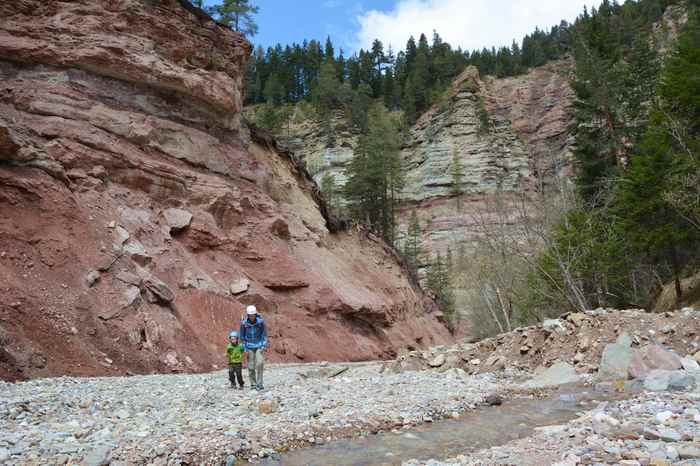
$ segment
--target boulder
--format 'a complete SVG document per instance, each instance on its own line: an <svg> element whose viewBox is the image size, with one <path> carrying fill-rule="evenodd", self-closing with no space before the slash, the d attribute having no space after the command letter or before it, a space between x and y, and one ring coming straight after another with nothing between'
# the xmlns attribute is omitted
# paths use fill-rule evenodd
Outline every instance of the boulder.
<svg viewBox="0 0 700 466"><path fill-rule="evenodd" d="M278 407L277 402L274 400L261 400L258 406L258 409L261 414L271 414L277 411Z"/></svg>
<svg viewBox="0 0 700 466"><path fill-rule="evenodd" d="M270 230L274 235L284 239L289 239L291 235L290 233L289 226L286 221L281 218L276 218L270 226Z"/></svg>
<svg viewBox="0 0 700 466"><path fill-rule="evenodd" d="M672 372L674 371L655 369L649 372L646 376L644 383L644 389L651 391L663 391L668 390Z"/></svg>
<svg viewBox="0 0 700 466"><path fill-rule="evenodd" d="M86 283L88 287L91 287L95 285L99 280L101 275L100 275L99 271L93 270L86 275L85 280Z"/></svg>
<svg viewBox="0 0 700 466"><path fill-rule="evenodd" d="M236 295L241 294L247 291L250 285L250 281L245 277L241 277L234 281L230 285L230 290L231 294Z"/></svg>
<svg viewBox="0 0 700 466"><path fill-rule="evenodd" d="M169 228L171 233L176 233L181 231L188 227L191 223L193 216L190 212L182 209L170 208L163 211L163 216Z"/></svg>
<svg viewBox="0 0 700 466"><path fill-rule="evenodd" d="M496 394L491 394L487 396L486 395L485 402L490 406L498 406L502 404L503 403L503 399L500 395Z"/></svg>
<svg viewBox="0 0 700 466"><path fill-rule="evenodd" d="M571 383L575 383L579 381L580 377L573 366L565 362L559 361L552 366L522 385L526 388L540 388L551 387Z"/></svg>
<svg viewBox="0 0 700 466"><path fill-rule="evenodd" d="M567 320L574 324L574 325L578 327L579 326L587 319L587 316L583 313L572 313L567 316Z"/></svg>
<svg viewBox="0 0 700 466"><path fill-rule="evenodd" d="M607 344L602 355L599 371L599 377L604 380L627 379L630 365L633 357L633 351L631 347L631 338L626 334L622 334L615 343Z"/></svg>
<svg viewBox="0 0 700 466"><path fill-rule="evenodd" d="M682 366L680 357L674 353L658 345L649 345L644 352L644 359L647 365L652 369L675 370L680 369Z"/></svg>
<svg viewBox="0 0 700 466"><path fill-rule="evenodd" d="M542 325L544 330L551 332L558 332L562 333L566 331L566 330L562 323L559 319L545 319Z"/></svg>
<svg viewBox="0 0 700 466"><path fill-rule="evenodd" d="M117 225L114 229L114 236L116 245L120 249L123 244L130 239L130 235L128 231L121 226Z"/></svg>
<svg viewBox="0 0 700 466"><path fill-rule="evenodd" d="M107 445L102 445L94 448L86 455L83 461L86 466L106 466L110 464L112 460L112 448Z"/></svg>
<svg viewBox="0 0 700 466"><path fill-rule="evenodd" d="M697 384L696 379L691 373L684 371L674 371L671 375L669 380L668 389L672 391L682 391L691 390L695 388Z"/></svg>
<svg viewBox="0 0 700 466"><path fill-rule="evenodd" d="M680 360L682 367L687 371L695 371L700 370L700 365L693 357L687 356L683 358Z"/></svg>
<svg viewBox="0 0 700 466"><path fill-rule="evenodd" d="M167 304L172 302L175 298L175 296L171 289L163 282L156 277L150 276L143 281L143 284L146 290L153 294L158 302Z"/></svg>
<svg viewBox="0 0 700 466"><path fill-rule="evenodd" d="M445 362L446 358L444 354L438 354L437 356L428 362L429 366L434 368L442 366Z"/></svg>

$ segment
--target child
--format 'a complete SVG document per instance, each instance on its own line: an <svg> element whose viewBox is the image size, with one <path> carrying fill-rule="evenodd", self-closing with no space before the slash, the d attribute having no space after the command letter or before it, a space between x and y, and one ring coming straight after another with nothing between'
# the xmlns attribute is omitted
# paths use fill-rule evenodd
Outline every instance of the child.
<svg viewBox="0 0 700 466"><path fill-rule="evenodd" d="M243 391L244 385L242 374L242 367L244 352L244 348L243 344L239 343L238 333L232 330L229 335L229 342L227 346L227 354L229 365L229 379L231 388L236 388L236 380L238 381L239 389Z"/></svg>

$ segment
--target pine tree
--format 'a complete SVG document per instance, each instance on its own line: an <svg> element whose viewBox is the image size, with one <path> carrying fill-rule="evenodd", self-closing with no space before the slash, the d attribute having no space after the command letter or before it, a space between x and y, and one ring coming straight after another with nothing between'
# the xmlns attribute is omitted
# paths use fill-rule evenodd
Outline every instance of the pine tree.
<svg viewBox="0 0 700 466"><path fill-rule="evenodd" d="M362 134L366 134L368 130L368 115L371 99L371 90L368 85L364 84L359 85L357 89L353 94L351 104L351 121L354 127Z"/></svg>
<svg viewBox="0 0 700 466"><path fill-rule="evenodd" d="M404 246L404 254L410 269L416 274L421 263L423 253L421 245L422 239L422 233L419 219L415 210L413 210L410 217L408 226L407 235Z"/></svg>
<svg viewBox="0 0 700 466"><path fill-rule="evenodd" d="M326 172L321 179L320 185L320 189L323 196L327 204L331 214L332 214L336 211L337 197L337 187L334 176L330 172Z"/></svg>
<svg viewBox="0 0 700 466"><path fill-rule="evenodd" d="M252 15L259 13L259 7L252 5L250 0L223 0L221 4L215 5L210 8L210 13L221 22L229 26L235 31L239 32L249 37L257 35L258 27Z"/></svg>
<svg viewBox="0 0 700 466"><path fill-rule="evenodd" d="M453 331L456 325L456 312L454 290L451 280L450 273L448 265L442 258L441 253L437 251L435 259L430 265L426 273L426 286L434 295L438 304L444 315L448 328ZM451 261L451 253L448 252Z"/></svg>
<svg viewBox="0 0 700 466"><path fill-rule="evenodd" d="M450 193L456 200L458 210L461 210L461 197L463 193L462 183L463 185L463 171L461 159L457 148L454 148L450 167L451 183Z"/></svg>
<svg viewBox="0 0 700 466"><path fill-rule="evenodd" d="M334 63L335 59L334 47L333 46L330 36L327 36L327 37L324 49L324 55L325 63Z"/></svg>
<svg viewBox="0 0 700 466"><path fill-rule="evenodd" d="M369 112L368 121L368 132L361 137L353 158L346 169L347 181L344 187L345 199L347 200L351 215L358 221L363 223L379 234L390 244L395 244L396 210L404 181L404 176L399 152L401 140L397 124L382 105L374 105Z"/></svg>

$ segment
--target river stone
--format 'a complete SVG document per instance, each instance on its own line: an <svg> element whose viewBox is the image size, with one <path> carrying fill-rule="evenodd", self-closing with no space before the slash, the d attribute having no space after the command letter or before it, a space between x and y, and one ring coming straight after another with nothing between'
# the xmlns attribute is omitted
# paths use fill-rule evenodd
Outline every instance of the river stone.
<svg viewBox="0 0 700 466"><path fill-rule="evenodd" d="M694 389L696 385L696 380L694 376L689 373L684 371L674 371L670 376L668 388L673 391L682 391Z"/></svg>
<svg viewBox="0 0 700 466"><path fill-rule="evenodd" d="M497 394L490 394L485 398L485 402L490 406L498 406L502 404L503 400L501 396Z"/></svg>
<svg viewBox="0 0 700 466"><path fill-rule="evenodd" d="M682 368L680 357L668 350L667 350L659 345L649 345L644 351L644 360L650 369L676 370Z"/></svg>
<svg viewBox="0 0 700 466"><path fill-rule="evenodd" d="M629 368L633 357L633 350L631 347L631 338L625 333L620 336L615 343L607 344L602 355L599 371L599 377L604 380L617 380L621 379L626 380L628 377Z"/></svg>
<svg viewBox="0 0 700 466"><path fill-rule="evenodd" d="M654 369L649 372L644 381L644 389L651 391L664 391L668 389L671 377L672 371L658 369Z"/></svg>
<svg viewBox="0 0 700 466"><path fill-rule="evenodd" d="M569 383L575 383L579 381L580 377L573 366L565 362L559 361L552 366L523 385L525 388L541 388L561 385Z"/></svg>
<svg viewBox="0 0 700 466"><path fill-rule="evenodd" d="M174 208L170 208L163 211L163 216L166 222L170 229L170 232L178 232L188 227L192 221L193 215L189 212L185 210L181 209Z"/></svg>
<svg viewBox="0 0 700 466"><path fill-rule="evenodd" d="M106 466L110 464L112 456L112 448L107 445L102 445L96 447L85 456L84 462L86 466Z"/></svg>
<svg viewBox="0 0 700 466"><path fill-rule="evenodd" d="M433 358L430 362L429 360L428 365L431 367L438 367L442 366L445 362L446 358L444 354L440 354Z"/></svg>
<svg viewBox="0 0 700 466"><path fill-rule="evenodd" d="M263 400L258 404L258 409L261 414L270 414L276 412L278 408L277 404L275 400Z"/></svg>
<svg viewBox="0 0 700 466"><path fill-rule="evenodd" d="M700 447L693 445L684 445L682 444L675 447L679 455L680 459L700 459Z"/></svg>
<svg viewBox="0 0 700 466"><path fill-rule="evenodd" d="M545 330L552 332L556 331L557 332L565 332L565 328L562 323L559 319L545 319L542 325Z"/></svg>
<svg viewBox="0 0 700 466"><path fill-rule="evenodd" d="M700 365L693 357L687 356L681 359L681 364L683 368L687 371L693 371L700 370Z"/></svg>

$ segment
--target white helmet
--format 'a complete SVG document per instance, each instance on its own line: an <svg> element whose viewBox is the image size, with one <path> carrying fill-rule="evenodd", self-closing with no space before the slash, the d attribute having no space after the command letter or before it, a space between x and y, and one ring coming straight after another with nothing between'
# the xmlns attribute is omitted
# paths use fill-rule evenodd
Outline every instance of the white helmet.
<svg viewBox="0 0 700 466"><path fill-rule="evenodd" d="M256 315L257 313L257 311L256 306L252 305L248 305L246 309L246 314L249 315Z"/></svg>

